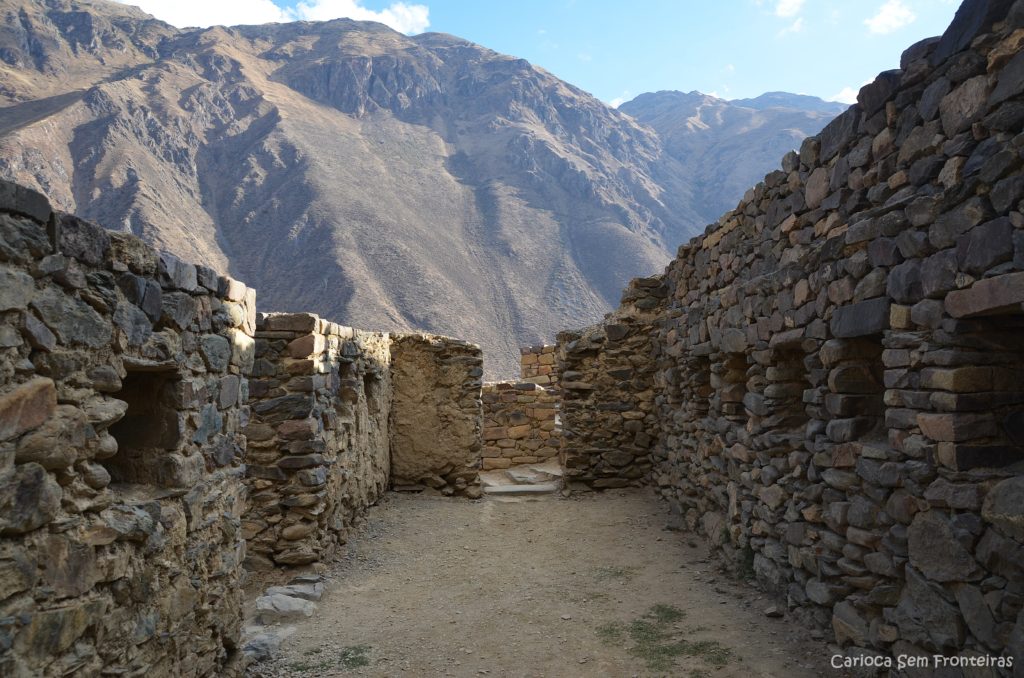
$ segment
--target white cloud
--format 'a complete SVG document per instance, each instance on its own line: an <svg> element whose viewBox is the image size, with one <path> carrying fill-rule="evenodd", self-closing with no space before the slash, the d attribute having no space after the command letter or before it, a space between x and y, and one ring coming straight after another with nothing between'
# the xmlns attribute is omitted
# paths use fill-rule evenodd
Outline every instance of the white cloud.
<svg viewBox="0 0 1024 678"><path fill-rule="evenodd" d="M792 24L784 28L777 33L777 37L781 38L791 33L799 33L803 28L803 17L798 17Z"/></svg>
<svg viewBox="0 0 1024 678"><path fill-rule="evenodd" d="M313 0L299 3L294 9L283 10L270 0L116 0L123 3L139 6L142 10L166 22L179 27L255 24L301 20L326 20L345 18L383 23L400 32L411 34L423 32L429 25L429 9L426 5L397 2L378 12L363 7L358 0Z"/></svg>
<svg viewBox="0 0 1024 678"><path fill-rule="evenodd" d="M587 52L581 52L577 54L577 59L582 62L587 63L592 62L592 55Z"/></svg>
<svg viewBox="0 0 1024 678"><path fill-rule="evenodd" d="M777 0L774 11L776 16L786 18L796 16L801 10L805 0Z"/></svg>
<svg viewBox="0 0 1024 678"><path fill-rule="evenodd" d="M623 91L621 96L614 98L608 102L608 105L613 108L618 108L621 104L625 102L631 98L631 92L628 90Z"/></svg>
<svg viewBox="0 0 1024 678"><path fill-rule="evenodd" d="M729 63L731 64L727 64L724 68L724 71L730 74L734 73L735 72L735 68L734 64Z"/></svg>
<svg viewBox="0 0 1024 678"><path fill-rule="evenodd" d="M871 33L876 34L885 34L890 33L913 22L917 18L913 11L900 0L887 0L879 9L877 13L864 21Z"/></svg>
<svg viewBox="0 0 1024 678"><path fill-rule="evenodd" d="M214 25L228 25L255 24L290 21L289 15L269 0L119 0L123 4L134 5L159 19L178 27L206 27Z"/></svg>
<svg viewBox="0 0 1024 678"><path fill-rule="evenodd" d="M838 102L846 104L852 104L856 103L856 98L859 90L858 90L848 86L844 87L837 93L828 99L828 101Z"/></svg>
<svg viewBox="0 0 1024 678"><path fill-rule="evenodd" d="M299 2L294 11L298 18L309 20L327 20L339 18L347 18L366 21L375 21L383 23L400 32L411 34L422 33L429 25L429 8L424 5L396 2L378 12L362 7L357 0L313 0L311 3Z"/></svg>

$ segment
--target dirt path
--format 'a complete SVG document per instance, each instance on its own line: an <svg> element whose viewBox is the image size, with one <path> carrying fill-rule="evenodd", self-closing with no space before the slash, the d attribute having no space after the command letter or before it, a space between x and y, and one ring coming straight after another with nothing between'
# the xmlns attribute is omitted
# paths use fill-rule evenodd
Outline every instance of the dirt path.
<svg viewBox="0 0 1024 678"><path fill-rule="evenodd" d="M721 576L705 557L706 551L684 534L663 530L668 514L650 493L616 492L599 495L517 503L473 502L392 494L368 515L366 531L351 542L346 558L328 569L329 586L316 614L285 641L277 659L254 666L252 676L509 676L550 677L601 676L743 676L816 676L828 673L825 643L809 641L807 631L783 619L766 618L764 611L771 602Z"/></svg>

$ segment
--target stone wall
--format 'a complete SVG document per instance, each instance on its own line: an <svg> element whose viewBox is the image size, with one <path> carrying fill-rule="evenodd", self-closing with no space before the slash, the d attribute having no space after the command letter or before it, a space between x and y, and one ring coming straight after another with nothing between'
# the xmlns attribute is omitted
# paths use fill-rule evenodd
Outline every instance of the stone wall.
<svg viewBox="0 0 1024 678"><path fill-rule="evenodd" d="M603 489L642 484L651 471L650 451L657 426L652 385L655 367L652 361L652 325L664 308L668 288L658 277L633 280L623 296L621 307L604 323L578 332L563 332L558 335L557 364L561 378L562 402L560 407L563 439L560 456L568 489Z"/></svg>
<svg viewBox="0 0 1024 678"><path fill-rule="evenodd" d="M504 382L484 385L482 394L483 410L483 433L482 470L504 469L517 464L531 464L559 457L560 433L557 419L559 398L556 392L533 383L525 382Z"/></svg>
<svg viewBox="0 0 1024 678"><path fill-rule="evenodd" d="M391 337L391 348L393 398L391 416L391 465L393 486L403 489L428 487L447 495L458 493L474 498L482 496L479 479L482 422L481 383L483 358L479 346L460 340L424 334L408 334Z"/></svg>
<svg viewBox="0 0 1024 678"><path fill-rule="evenodd" d="M538 384L549 389L557 390L559 383L559 377L556 360L556 345L541 345L521 348L520 369L520 381Z"/></svg>
<svg viewBox="0 0 1024 678"><path fill-rule="evenodd" d="M377 501L387 486L390 467L388 429L391 401L389 337L385 334L361 332L306 314L260 314L257 319L256 360L250 388L253 416L245 431L249 442L247 473L251 504L242 526L249 546L248 569L267 569L276 565L300 565L329 558L363 511Z"/></svg>
<svg viewBox="0 0 1024 678"><path fill-rule="evenodd" d="M682 520L705 534L734 567L787 599L791 608L832 627L836 641L851 653L1024 655L1024 380L1024 176L1021 171L1024 142L1024 2L967 0L944 37L921 42L904 52L901 65L863 88L856 104L790 155L732 210L682 249L662 277L644 284L665 290L667 303L646 302L657 317L648 323L630 301L603 327L561 336L566 471L595 485L597 476L629 483L644 466L629 421L654 434L652 479ZM626 371L647 365L656 370L652 381Z"/></svg>
<svg viewBox="0 0 1024 678"><path fill-rule="evenodd" d="M239 526L246 495L241 477L248 414L246 377L253 364L254 293L240 283L152 250L132 235L109 232L68 215L52 214L45 197L0 181L0 647L0 675L16 677L107 674L230 675L238 668L244 543Z"/></svg>

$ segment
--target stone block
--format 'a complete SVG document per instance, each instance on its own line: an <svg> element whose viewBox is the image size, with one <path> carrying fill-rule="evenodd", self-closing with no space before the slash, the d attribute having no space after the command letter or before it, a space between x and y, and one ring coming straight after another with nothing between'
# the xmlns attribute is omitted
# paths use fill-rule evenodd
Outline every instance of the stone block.
<svg viewBox="0 0 1024 678"><path fill-rule="evenodd" d="M56 411L57 397L55 385L50 378L38 377L18 386L0 396L0 442L15 438L42 425Z"/></svg>
<svg viewBox="0 0 1024 678"><path fill-rule="evenodd" d="M980 280L969 288L950 292L945 299L946 311L955 318L966 318L985 315L1012 313L1020 313L1022 304L1024 304L1024 272L1015 272Z"/></svg>
<svg viewBox="0 0 1024 678"><path fill-rule="evenodd" d="M1024 477L1018 476L1000 481L989 491L985 498L981 513L982 517L1004 535L1024 544Z"/></svg>
<svg viewBox="0 0 1024 678"><path fill-rule="evenodd" d="M27 533L45 525L55 518L60 507L62 492L61 488L49 473L39 465L32 462L19 465L0 474L0 534L7 536Z"/></svg>
<svg viewBox="0 0 1024 678"><path fill-rule="evenodd" d="M996 424L991 413L976 414L960 413L919 413L917 417L917 422L925 436L937 442L959 442L968 440L993 436L997 434Z"/></svg>
<svg viewBox="0 0 1024 678"><path fill-rule="evenodd" d="M836 308L833 314L830 327L833 335L838 338L851 338L878 334L890 327L890 300L885 298L878 298L870 300Z"/></svg>
<svg viewBox="0 0 1024 678"><path fill-rule="evenodd" d="M910 563L929 579L940 582L973 581L981 579L984 575L976 560L958 539L949 520L942 512L934 509L916 514L908 532L908 543Z"/></svg>

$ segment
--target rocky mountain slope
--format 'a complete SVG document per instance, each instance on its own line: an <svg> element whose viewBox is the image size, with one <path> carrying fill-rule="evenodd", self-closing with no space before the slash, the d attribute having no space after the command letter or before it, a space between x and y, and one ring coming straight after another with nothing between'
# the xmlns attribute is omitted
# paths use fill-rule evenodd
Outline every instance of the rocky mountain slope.
<svg viewBox="0 0 1024 678"><path fill-rule="evenodd" d="M734 176L736 169L696 169L715 155L669 125L674 114L644 112L642 96L620 112L524 61L436 32L408 38L379 24L343 20L178 31L126 5L96 0L0 0L0 175L44 191L57 206L112 228L122 228L189 259L205 262L257 287L262 310L310 310L352 325L385 330L419 329L469 338L486 348L488 377L513 373L518 346L551 338L556 329L593 322L616 302L625 279L662 268L677 244L714 218L783 154L773 146L753 175ZM706 183L724 170L739 188L721 199L700 195ZM699 119L728 146L736 125L705 120Z"/></svg>
<svg viewBox="0 0 1024 678"><path fill-rule="evenodd" d="M777 168L778 160L788 151L798 148L803 138L817 133L833 118L847 108L844 104L824 101L816 97L779 92L769 92L755 98L728 101L698 92L661 91L643 94L621 105L619 109L654 129L663 143L667 154L681 165L693 190L692 208L714 221L721 214L734 208L745 190L759 182L767 171Z"/></svg>

